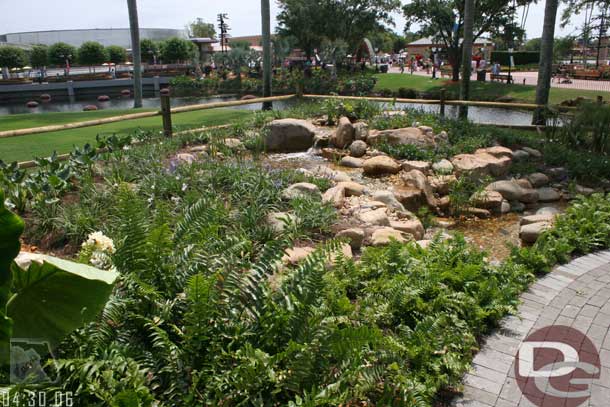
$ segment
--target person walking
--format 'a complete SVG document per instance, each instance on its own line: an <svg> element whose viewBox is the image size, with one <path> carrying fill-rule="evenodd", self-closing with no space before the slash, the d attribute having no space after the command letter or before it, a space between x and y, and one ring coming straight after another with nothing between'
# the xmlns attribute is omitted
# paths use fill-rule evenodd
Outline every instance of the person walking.
<svg viewBox="0 0 610 407"><path fill-rule="evenodd" d="M400 73L403 74L404 74L405 68L405 64L403 60L401 58L400 63Z"/></svg>

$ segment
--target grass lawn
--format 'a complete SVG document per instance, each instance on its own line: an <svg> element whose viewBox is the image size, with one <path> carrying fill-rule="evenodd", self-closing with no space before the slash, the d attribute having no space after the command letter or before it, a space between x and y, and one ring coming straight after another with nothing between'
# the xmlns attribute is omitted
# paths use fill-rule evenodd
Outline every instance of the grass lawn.
<svg viewBox="0 0 610 407"><path fill-rule="evenodd" d="M434 80L428 77L418 75L402 74L394 74L390 73L377 75L378 81L374 90L388 89L396 92L400 88L408 88L422 92L434 92L444 87L448 92L448 97L455 98L459 92L459 83L455 83L445 79L440 79ZM531 103L535 102L535 87L530 85L525 85L513 84L509 85L496 82L483 82L471 81L471 90L474 99L483 100L494 101L503 96L511 97L520 101ZM579 96L595 99L597 95L602 95L606 99L610 99L610 92L605 92L573 89L551 88L550 100L551 104L558 104L567 99L573 99Z"/></svg>
<svg viewBox="0 0 610 407"><path fill-rule="evenodd" d="M74 146L82 146L87 143L94 143L97 134L129 133L141 129L161 129L162 124L160 116L76 129L0 139L0 159L6 162L30 160L34 157L49 156L54 150L60 154L70 152ZM131 110L112 110L88 112L54 113L11 115L0 117L0 129L6 130L85 121L135 112ZM214 109L176 114L172 116L173 124L176 129L183 129L224 124L248 116L252 111L231 109ZM146 111L152 109L139 109L136 111Z"/></svg>

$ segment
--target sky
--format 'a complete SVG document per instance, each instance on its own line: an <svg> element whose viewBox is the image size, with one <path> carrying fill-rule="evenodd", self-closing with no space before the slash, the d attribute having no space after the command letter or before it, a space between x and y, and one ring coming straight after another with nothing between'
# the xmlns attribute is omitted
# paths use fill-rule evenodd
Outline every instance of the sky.
<svg viewBox="0 0 610 407"><path fill-rule="evenodd" d="M12 0L0 0L0 34L14 32L66 29L97 28L123 28L128 27L126 0L28 0L27 7L20 7ZM260 34L260 1L253 0L138 0L140 26L147 28L182 28L189 22L200 16L206 21L216 23L216 15L220 12L228 13L230 19L229 24L232 29L231 34L237 36ZM537 5L531 5L526 27L528 39L541 36L544 13L544 0L539 0ZM561 29L558 22L556 37L571 34L576 30L574 25ZM404 19L399 13L395 17L396 22L395 31L402 32L405 25ZM271 0L272 27L275 28L275 19L278 9L275 1ZM575 23L582 24L583 18L575 17ZM404 5L409 1L403 1Z"/></svg>

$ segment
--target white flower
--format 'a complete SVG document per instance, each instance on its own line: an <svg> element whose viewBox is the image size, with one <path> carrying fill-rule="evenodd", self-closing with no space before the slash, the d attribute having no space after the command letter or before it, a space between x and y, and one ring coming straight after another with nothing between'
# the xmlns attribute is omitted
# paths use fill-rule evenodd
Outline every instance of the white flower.
<svg viewBox="0 0 610 407"><path fill-rule="evenodd" d="M114 242L109 237L105 236L102 232L98 231L93 233L89 235L87 241L83 242L83 247L89 247L93 248L94 252L97 251L104 252L110 254L115 253L115 249Z"/></svg>
<svg viewBox="0 0 610 407"><path fill-rule="evenodd" d="M186 191L186 190L188 187L189 186L185 183L183 183L182 186L181 191L182 189L182 192Z"/></svg>

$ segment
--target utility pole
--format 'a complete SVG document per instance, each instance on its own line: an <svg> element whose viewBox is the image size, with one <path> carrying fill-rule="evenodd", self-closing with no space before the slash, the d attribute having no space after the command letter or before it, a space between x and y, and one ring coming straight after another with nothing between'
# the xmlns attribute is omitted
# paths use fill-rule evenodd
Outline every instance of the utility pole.
<svg viewBox="0 0 610 407"><path fill-rule="evenodd" d="M228 13L221 13L217 15L217 20L219 23L218 27L220 32L220 38L221 52L225 53L228 49L228 40L230 37L229 32L230 28L225 20L229 20Z"/></svg>

